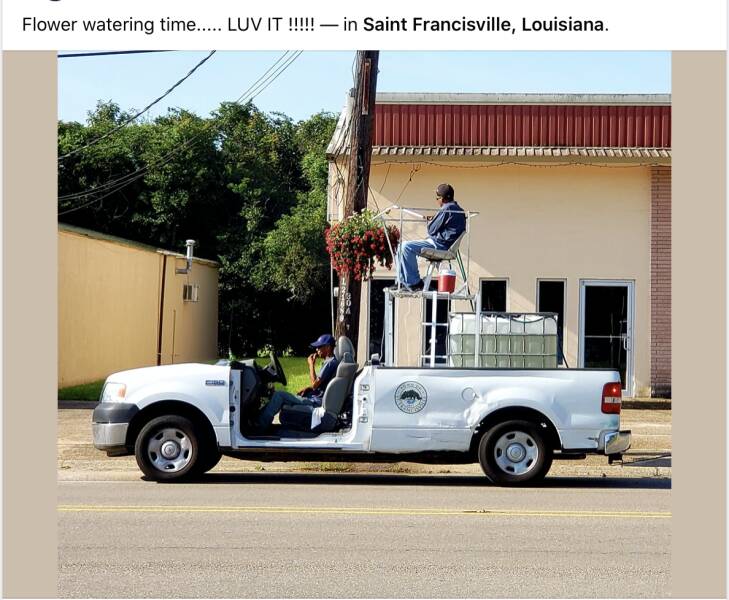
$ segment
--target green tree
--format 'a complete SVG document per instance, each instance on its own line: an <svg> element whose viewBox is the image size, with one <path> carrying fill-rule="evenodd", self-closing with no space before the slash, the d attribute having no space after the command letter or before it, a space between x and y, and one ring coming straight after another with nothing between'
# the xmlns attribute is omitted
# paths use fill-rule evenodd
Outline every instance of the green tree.
<svg viewBox="0 0 729 600"><path fill-rule="evenodd" d="M289 214L282 216L264 241L264 256L258 271L258 282L267 280L277 289L286 292L290 299L306 305L315 294L319 294L329 289L329 261L325 248L324 233L327 226L326 199L328 172L326 149L336 124L336 117L328 113L319 113L297 125L296 142L301 154L301 167L309 189L298 196L298 201Z"/></svg>
<svg viewBox="0 0 729 600"><path fill-rule="evenodd" d="M59 220L164 248L183 251L185 238L197 239L196 255L220 261L220 342L223 353L230 347L237 355L250 355L264 347L302 351L312 339L330 327L329 266L325 248L327 165L325 152L337 118L325 112L295 124L286 115L261 113L253 104L224 103L207 119L184 110L173 110L153 120L133 122L120 127L131 115L112 102L99 102L84 124L59 122L58 142L59 160Z"/></svg>

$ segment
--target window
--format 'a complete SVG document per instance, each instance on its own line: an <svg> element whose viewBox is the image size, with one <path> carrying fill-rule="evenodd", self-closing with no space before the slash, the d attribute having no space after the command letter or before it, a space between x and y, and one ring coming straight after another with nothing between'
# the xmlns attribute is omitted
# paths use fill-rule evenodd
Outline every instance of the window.
<svg viewBox="0 0 729 600"><path fill-rule="evenodd" d="M199 292L199 288L198 284L183 284L183 301L188 302L198 302Z"/></svg>
<svg viewBox="0 0 729 600"><path fill-rule="evenodd" d="M565 286L565 280L538 280L537 293L537 308L538 312L544 312L557 313L558 317L557 323L558 331L558 347L557 352L558 364L563 364L564 360L563 349L563 337Z"/></svg>
<svg viewBox="0 0 729 600"><path fill-rule="evenodd" d="M507 280L494 280L490 279L481 281L481 308L482 312L506 312L507 308L506 294L507 284Z"/></svg>

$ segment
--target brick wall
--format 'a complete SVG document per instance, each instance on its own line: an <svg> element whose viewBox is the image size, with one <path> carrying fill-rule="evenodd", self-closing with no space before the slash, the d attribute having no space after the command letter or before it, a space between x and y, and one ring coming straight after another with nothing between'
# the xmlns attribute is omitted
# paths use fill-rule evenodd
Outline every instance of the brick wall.
<svg viewBox="0 0 729 600"><path fill-rule="evenodd" d="M651 316L651 392L653 396L670 397L671 393L671 166L652 167L651 178L651 287L650 294Z"/></svg>

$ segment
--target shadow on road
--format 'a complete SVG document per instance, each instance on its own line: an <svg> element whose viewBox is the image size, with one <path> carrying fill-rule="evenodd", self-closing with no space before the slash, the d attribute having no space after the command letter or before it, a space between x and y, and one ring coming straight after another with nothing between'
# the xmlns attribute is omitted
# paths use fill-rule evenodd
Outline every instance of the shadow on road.
<svg viewBox="0 0 729 600"><path fill-rule="evenodd" d="M628 455L624 456L623 466L628 467L663 467L670 468L672 465L672 456L670 453L652 452L642 452L634 456Z"/></svg>
<svg viewBox="0 0 729 600"><path fill-rule="evenodd" d="M85 401L81 400L77 401L73 400L59 400L57 408L60 409L78 409L93 410L100 403L97 401Z"/></svg>
<svg viewBox="0 0 729 600"><path fill-rule="evenodd" d="M278 484L325 485L329 484L344 485L367 485L449 487L497 487L484 476L429 475L373 474L329 473L210 473L188 483L223 484L242 484L249 483L274 485ZM588 477L548 477L538 485L522 486L536 488L601 488L624 489L671 489L671 479L650 477L640 478Z"/></svg>

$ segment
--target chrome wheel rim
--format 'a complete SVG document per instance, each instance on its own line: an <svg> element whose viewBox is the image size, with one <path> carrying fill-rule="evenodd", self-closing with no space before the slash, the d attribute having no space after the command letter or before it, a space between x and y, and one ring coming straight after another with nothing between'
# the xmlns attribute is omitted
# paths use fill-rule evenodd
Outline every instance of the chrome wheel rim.
<svg viewBox="0 0 729 600"><path fill-rule="evenodd" d="M522 431L511 431L502 435L497 441L494 447L494 459L499 468L504 472L509 474L518 476L523 475L531 471L536 466L539 455L539 450L536 442L530 435Z"/></svg>
<svg viewBox="0 0 729 600"><path fill-rule="evenodd" d="M177 428L165 428L160 430L151 437L147 445L147 454L152 465L157 469L164 472L177 472L185 468L192 461L192 444L188 435L183 431Z"/></svg>

